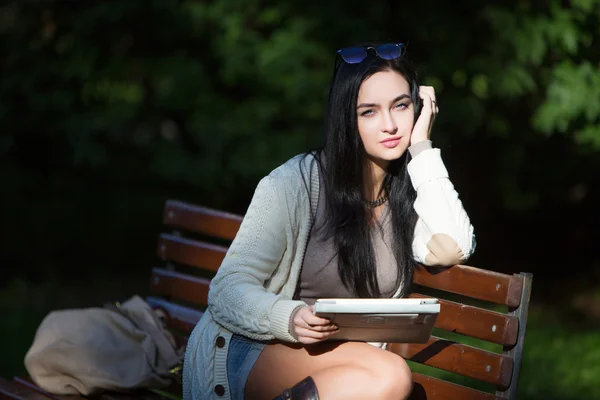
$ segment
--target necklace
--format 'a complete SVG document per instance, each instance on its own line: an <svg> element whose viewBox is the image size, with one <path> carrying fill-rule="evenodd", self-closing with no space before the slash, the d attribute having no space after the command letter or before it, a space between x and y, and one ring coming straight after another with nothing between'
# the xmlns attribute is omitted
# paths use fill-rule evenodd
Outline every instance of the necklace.
<svg viewBox="0 0 600 400"><path fill-rule="evenodd" d="M370 208L375 208L385 203L388 199L388 195L386 194L385 194L378 199L373 201L364 201L366 206Z"/></svg>

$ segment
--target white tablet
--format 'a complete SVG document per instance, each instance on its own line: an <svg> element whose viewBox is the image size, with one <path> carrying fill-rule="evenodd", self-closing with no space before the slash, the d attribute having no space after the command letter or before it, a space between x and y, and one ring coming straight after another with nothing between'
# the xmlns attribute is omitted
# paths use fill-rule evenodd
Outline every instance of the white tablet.
<svg viewBox="0 0 600 400"><path fill-rule="evenodd" d="M340 329L336 334L331 336L329 340L341 340L375 342L420 343L426 343L431 335L434 324L440 311L440 305L436 298L408 299L319 299L315 302L314 315L329 319L334 323L338 325Z"/></svg>

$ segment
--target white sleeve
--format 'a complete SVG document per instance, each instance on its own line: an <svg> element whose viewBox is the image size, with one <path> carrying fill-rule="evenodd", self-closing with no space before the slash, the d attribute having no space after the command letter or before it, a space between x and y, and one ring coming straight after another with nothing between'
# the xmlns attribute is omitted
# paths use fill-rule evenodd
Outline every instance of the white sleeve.
<svg viewBox="0 0 600 400"><path fill-rule="evenodd" d="M417 262L428 265L452 265L466 260L473 252L475 248L474 229L454 187L450 180L439 149L433 148L420 152L408 165L408 171L417 195L414 205L418 218L415 228L413 244L413 256Z"/></svg>

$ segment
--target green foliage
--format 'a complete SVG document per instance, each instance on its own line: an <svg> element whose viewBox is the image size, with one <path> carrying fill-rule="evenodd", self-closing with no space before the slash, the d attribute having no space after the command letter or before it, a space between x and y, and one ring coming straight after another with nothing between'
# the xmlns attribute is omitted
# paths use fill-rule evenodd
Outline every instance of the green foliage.
<svg viewBox="0 0 600 400"><path fill-rule="evenodd" d="M600 135L596 127L600 121L600 71L597 66L600 59L598 51L590 51L600 38L597 29L592 29L600 18L600 3L596 1L578 1L566 7L556 0L551 2L548 9L534 8L530 2L521 2L521 9L516 13L504 7L496 6L487 6L483 14L497 37L488 51L491 57L487 60L498 67L492 72L496 96L500 98L516 98L528 96L536 106L531 121L533 130L547 135L558 132L571 134L576 142L600 149Z"/></svg>
<svg viewBox="0 0 600 400"><path fill-rule="evenodd" d="M533 119L534 126L542 132L549 134L555 131L564 132L571 131L576 123L581 121L582 128L574 132L576 141L586 144L590 144L600 150L600 135L598 135L598 123L600 123L600 96L598 91L600 87L600 69L596 68L587 60L578 65L574 65L569 61L564 61L554 69L551 83L548 85L546 101L539 108Z"/></svg>
<svg viewBox="0 0 600 400"><path fill-rule="evenodd" d="M214 202L223 204L243 181L251 184L287 158L321 144L322 119L336 48L368 40L399 40L408 42L408 53L422 69L424 81L437 87L441 110L434 139L442 147L459 145L468 151L472 137L493 137L497 144L482 168L497 188L505 208L534 208L544 189L531 182L519 182L519 170L506 165L523 159L511 159L515 147L544 146L549 135L560 135L587 150L600 149L599 118L600 114L598 52L600 7L597 1L581 0L566 5L556 0L543 4L522 0L515 6L495 2L482 6L476 2L462 2L459 14L452 5L441 5L433 0L400 6L394 2L379 2L365 8L363 2L335 0L315 7L296 0L283 2L222 0L210 2L164 0L146 1L127 0L116 3L29 2L4 4L0 26L4 58L0 97L0 115L6 136L0 139L0 152L26 163L59 164L61 168L90 170L113 179L140 179L201 188L208 193L217 193ZM52 151L36 153L35 159L20 157L34 141ZM533 194L521 201L522 184ZM570 183L557 182L557 190ZM144 168L123 168L142 164Z"/></svg>
<svg viewBox="0 0 600 400"><path fill-rule="evenodd" d="M257 180L286 159L320 144L322 121L336 48L367 41L408 41L408 56L415 60L425 82L436 87L440 112L433 134L466 206L492 227L510 210L533 210L548 203L572 206L598 181L600 141L600 4L599 0L488 2L444 2L425 0L417 2L337 0L325 2L249 0L123 0L116 2L45 1L3 2L0 6L0 42L2 77L0 84L0 173L4 205L0 218L3 237L2 264L44 280L57 272L100 285L111 271L122 282L124 271L135 273L114 297L122 297L146 288L147 269L154 259L150 251L160 224L159 210L168 196L243 212ZM597 335L544 324L534 318L529 329L521 386L522 398L600 398L596 385ZM16 282L0 300L7 322L1 326L6 335L23 340L6 353L13 361L4 375L22 367L22 356L42 315L51 308L73 305L78 295L95 305L107 300L107 292L73 284L58 301L56 294L65 284L40 287ZM579 225L571 231L564 258L578 254ZM513 250L512 237L488 247ZM574 187L584 194L572 197Z"/></svg>
<svg viewBox="0 0 600 400"><path fill-rule="evenodd" d="M600 337L596 329L578 329L561 323L547 311L538 311L531 314L527 329L519 398L530 399L600 399L600 387L597 380L600 375Z"/></svg>

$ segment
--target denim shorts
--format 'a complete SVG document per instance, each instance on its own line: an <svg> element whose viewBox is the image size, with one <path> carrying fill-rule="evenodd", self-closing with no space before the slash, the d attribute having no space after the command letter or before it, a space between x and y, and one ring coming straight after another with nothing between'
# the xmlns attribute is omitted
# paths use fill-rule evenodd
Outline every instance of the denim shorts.
<svg viewBox="0 0 600 400"><path fill-rule="evenodd" d="M234 333L231 338L228 351L227 362L227 371L230 394L232 400L240 400L244 399L244 389L250 372L265 346L269 342L256 341Z"/></svg>

